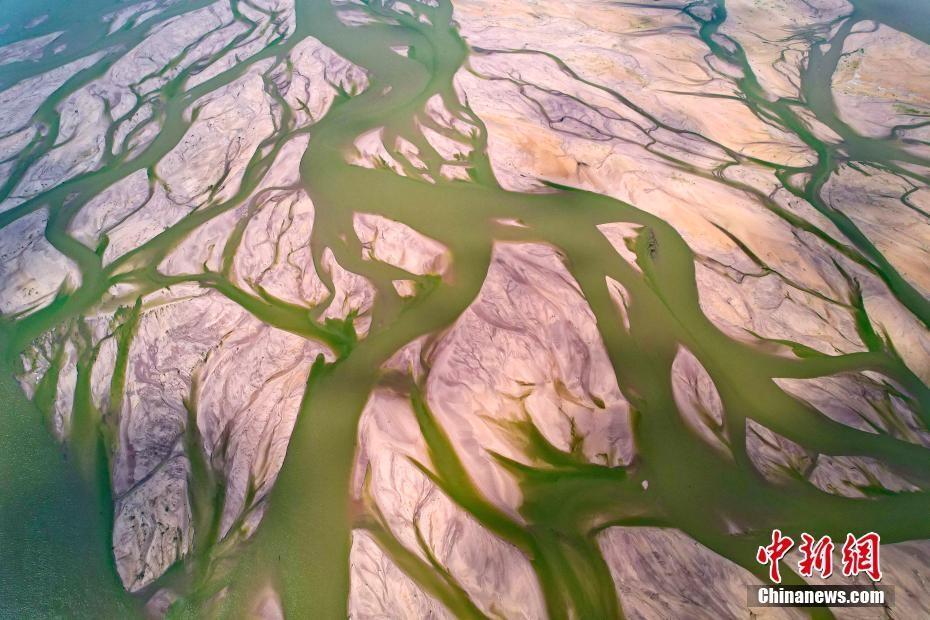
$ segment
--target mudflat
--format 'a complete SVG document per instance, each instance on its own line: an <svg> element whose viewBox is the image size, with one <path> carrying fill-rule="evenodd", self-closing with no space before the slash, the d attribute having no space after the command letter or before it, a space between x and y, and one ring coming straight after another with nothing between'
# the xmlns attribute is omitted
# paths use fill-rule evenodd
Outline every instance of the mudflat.
<svg viewBox="0 0 930 620"><path fill-rule="evenodd" d="M930 615L930 430L930 11L905 0L703 0L699 2L239 0L88 0L74 5L42 0L0 10L0 573L0 617L614 618L871 617L850 609L748 609L745 586L767 583L769 572L755 557L775 529L844 538L847 532L881 534L883 583L896 589L891 618ZM781 567L785 584L803 584L794 550ZM834 575L828 583L871 585L869 578Z"/></svg>

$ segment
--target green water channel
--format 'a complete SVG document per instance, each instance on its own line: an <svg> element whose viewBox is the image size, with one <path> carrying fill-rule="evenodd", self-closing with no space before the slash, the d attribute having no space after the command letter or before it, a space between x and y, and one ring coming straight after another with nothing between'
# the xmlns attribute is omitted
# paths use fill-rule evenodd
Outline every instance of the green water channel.
<svg viewBox="0 0 930 620"><path fill-rule="evenodd" d="M90 404L88 379L94 351L81 357L72 439L62 449L47 431L41 400L27 402L13 379L20 351L41 333L87 313L114 282L131 281L142 294L186 278L220 291L268 323L328 344L340 355L335 364L316 363L266 516L252 540L236 545L221 542L204 526L191 557L155 585L171 585L184 595L170 610L172 617L241 617L268 583L280 593L287 617L338 618L346 616L350 531L365 527L396 564L459 617L482 617L481 611L447 573L398 544L369 503L352 501L349 490L360 413L373 388L383 382L408 394L432 457L431 475L446 494L487 529L528 555L552 618L620 618L624 612L594 538L607 526L649 524L674 527L761 577L768 572L753 559L774 526L796 537L803 530L842 538L847 531L878 531L885 542L930 538L930 493L916 492L862 501L824 494L804 481L777 486L763 481L745 454L745 421L749 418L818 453L873 456L920 482L930 483L930 462L924 449L886 436L863 433L836 423L791 399L772 382L772 377L816 377L844 371L876 370L904 385L930 423L930 392L870 329L865 310L850 299L870 351L840 356L777 357L728 338L710 323L699 308L692 253L672 226L632 205L572 188L532 195L501 191L490 170L483 124L455 95L451 80L470 54L451 22L453 6L420 7L432 25L369 5L399 23L348 28L324 0L297 0L297 32L194 89L183 91L184 71L161 90L161 135L135 160L110 157L103 165L0 215L0 226L43 206L52 207L47 239L81 266L83 285L32 316L3 323L4 367L0 373L0 443L0 616L141 616L143 600L122 591L109 548L112 511L107 464L109 421ZM261 58L285 59L294 43L310 35L369 72L370 85L363 94L342 98L310 131L310 146L301 163L301 179L316 208L312 245L316 264L328 246L342 265L369 278L378 289L370 335L358 341L349 323L321 323L318 314L240 291L222 273L167 279L154 266L196 226L238 205L250 194L291 132L287 115L264 156L254 158L238 195L196 213L105 268L100 254L67 237L68 222L90 197L137 170L154 166L181 138L189 125L182 113L198 98L233 80ZM410 340L447 329L475 298L487 273L494 240L548 242L564 252L567 266L591 305L621 389L635 411L636 463L627 469L599 467L549 446L530 425L515 429L546 468L532 468L501 460L521 484L525 525L514 521L481 495L427 404L422 385L378 371L385 360ZM930 325L928 301L903 279L847 217L823 204L818 192L843 156L807 131L788 101L766 101L739 46L725 48L713 39L727 12L721 0L698 32L713 53L744 68L739 85L752 110L794 132L820 156L806 185L795 190L838 226L852 246L820 234L823 239L880 277L915 316ZM345 154L359 134L383 125L386 145L400 135L414 142L430 166L441 161L414 125L429 98L439 92L453 113L477 126L471 184L438 180L436 185L345 164ZM352 231L352 214L360 209L400 221L447 245L454 259L454 278L440 284L424 278L420 296L406 303L396 296L390 280L409 275L362 259ZM902 18L906 3L856 1L858 14L838 29L832 50L814 56L802 83L810 110L846 139L845 153L899 170L895 162L912 161L893 140L866 140L852 134L833 114L828 84L843 40L856 18L883 19L927 41L930 20ZM723 400L734 459L726 458L683 426L671 393L671 365L680 344L691 350L711 374ZM636 247L641 274L620 258L595 225L620 220L644 225ZM218 490L194 458L193 500L196 523L210 524ZM55 127L55 106L72 90L104 73L114 55L69 80L36 114ZM624 330L605 286L605 275L618 281L630 292L630 331ZM73 35L75 54L108 47L114 42L88 23L85 33ZM127 305L121 332L123 358L131 340L134 310ZM113 35L130 47L142 34L130 28ZM501 227L494 218L519 218L527 229ZM395 45L411 45L410 59L389 51ZM23 76L0 70L4 85ZM35 144L34 159L55 140ZM801 171L768 165L786 177ZM747 187L762 202L778 213L767 197ZM82 11L99 15L110 2ZM801 581L783 566L788 584ZM617 92L603 91L635 108ZM728 523L747 533L734 537Z"/></svg>

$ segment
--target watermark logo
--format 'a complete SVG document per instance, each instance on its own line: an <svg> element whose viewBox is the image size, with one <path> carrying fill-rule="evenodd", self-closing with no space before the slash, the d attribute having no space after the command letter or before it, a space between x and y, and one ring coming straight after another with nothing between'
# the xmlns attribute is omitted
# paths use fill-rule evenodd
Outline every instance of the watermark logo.
<svg viewBox="0 0 930 620"><path fill-rule="evenodd" d="M894 604L894 593L891 587L872 584L868 586L860 585L841 585L827 586L823 585L785 586L766 585L748 586L748 597L747 604L748 608L763 607L890 607Z"/></svg>
<svg viewBox="0 0 930 620"><path fill-rule="evenodd" d="M856 539L852 533L848 534L842 549L843 576L854 576L864 572L874 581L880 581L882 577L880 566L880 537L877 533L871 532Z"/></svg>
<svg viewBox="0 0 930 620"><path fill-rule="evenodd" d="M880 564L880 536L873 531L858 537L849 532L841 548L842 574L846 577L853 577L864 574L876 582L882 579ZM818 539L807 533L801 533L801 544L797 547L802 557L798 563L798 574L803 577L812 577L817 573L820 578L825 579L833 575L833 554L835 545L830 536L823 536ZM778 529L773 529L770 544L758 548L756 559L760 564L769 566L769 580L776 584L781 584L779 563L795 545L794 539L784 534Z"/></svg>
<svg viewBox="0 0 930 620"><path fill-rule="evenodd" d="M833 551L835 546L829 536L824 536L818 540L807 533L801 533L802 543L798 548L803 557L798 564L801 577L813 577L815 570L823 580L829 577L833 574Z"/></svg>
<svg viewBox="0 0 930 620"><path fill-rule="evenodd" d="M770 545L758 548L756 559L762 565L769 564L769 578L774 583L781 583L781 579L779 567L779 562L790 550L794 545L794 540L787 536L783 536L779 529L772 530L772 541Z"/></svg>

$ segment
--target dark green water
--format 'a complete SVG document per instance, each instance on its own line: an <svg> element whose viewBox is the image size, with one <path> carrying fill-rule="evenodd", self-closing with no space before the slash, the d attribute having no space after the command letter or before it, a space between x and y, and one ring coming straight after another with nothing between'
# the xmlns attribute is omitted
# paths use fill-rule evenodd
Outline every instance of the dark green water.
<svg viewBox="0 0 930 620"><path fill-rule="evenodd" d="M84 285L33 316L2 325L5 346L0 423L0 616L122 617L141 614L141 601L122 592L110 552L111 505L103 424L87 398L76 398L74 438L64 452L51 438L41 412L24 398L11 378L19 351L45 330L87 313L128 264L147 265L132 275L144 292L169 283L153 267L197 225L235 206L257 185L274 154L255 159L236 198L197 212L111 265L64 234L72 217L88 198L138 169L152 167L180 140L189 125L182 113L197 98L235 79L260 58L285 58L295 43L309 34L371 73L366 92L340 101L311 131L310 147L301 164L301 177L317 209L312 244L317 262L325 246L333 248L341 264L370 278L379 289L370 336L358 342L348 324L323 324L285 304L249 296L219 274L189 278L229 296L269 323L327 343L342 355L336 364L314 368L285 462L263 523L252 540L231 550L209 538L201 539L185 570L174 568L163 580L187 594L170 611L177 617L242 615L266 582L276 586L289 617L344 618L348 588L349 534L353 527L366 527L396 563L460 617L480 617L480 611L446 576L402 547L371 515L359 515L348 493L359 416L372 388L385 379L377 368L406 342L449 326L474 299L486 275L495 238L548 242L561 249L595 314L622 391L636 410L637 464L628 471L595 466L553 449L528 427L525 440L551 467L537 470L505 463L521 483L527 526L514 522L480 494L415 385L407 387L442 490L490 531L527 554L544 592L551 618L603 618L623 615L595 540L597 533L609 525L646 523L675 527L762 578L768 570L754 563L755 549L775 526L793 535L808 530L841 538L848 531L879 531L884 542L930 538L930 494L921 491L862 502L824 494L806 483L771 486L756 473L745 453L745 419L750 418L815 452L873 456L918 480L930 482L926 450L885 436L865 434L833 422L789 398L770 381L774 377L816 377L847 370L876 370L905 385L930 419L930 393L890 350L863 327L863 340L875 344L867 353L787 359L769 355L726 337L701 314L694 279L693 254L671 226L632 205L574 189L536 196L505 192L496 185L484 152L486 137L481 121L456 100L451 81L469 53L451 24L450 3L426 11L434 27L391 13L401 24L346 28L323 0L297 0L297 33L198 87L184 93L185 72L163 88L163 131L137 160L108 159L100 171L84 174L0 215L0 226L46 204L54 208L47 235L54 246L81 265ZM440 160L415 128L414 116L438 92L456 114L483 128L475 138L474 182L429 184L344 164L344 154L359 134L383 125L386 145L398 134L414 141L430 165ZM797 189L853 242L845 252L885 281L900 301L925 324L930 324L929 302L901 277L850 220L822 203L818 193L842 156L809 133L787 103L766 101L740 49L730 52L711 40L727 14L720 1L712 19L700 25L700 35L713 53L742 66L747 77L738 83L751 107L791 129L820 156L805 187ZM430 288L412 303L403 303L391 292L395 270L359 260L352 238L352 213L360 208L399 220L444 243L454 256L455 279ZM670 369L679 344L693 350L714 379L723 400L735 458L730 460L699 440L682 424L671 393ZM809 109L844 138L849 156L891 166L908 159L894 142L858 138L835 117L828 89L837 54L815 54L803 82ZM53 17L34 33L70 28L76 57L112 44L92 19L112 5L108 2L60 12L52 2ZM857 18L883 19L927 41L930 23L900 2L856 2ZM595 226L619 220L645 226L636 249L643 276L621 259ZM57 101L107 68L109 57L63 86L37 114L53 126ZM619 281L630 292L630 332L622 329L605 285L605 275ZM505 231L491 222L499 217L522 219L527 231ZM290 136L287 117L271 145L277 150ZM0 70L0 84L23 78L20 68ZM131 45L142 33L129 30L114 35L122 45ZM409 60L389 51L392 45L410 45L416 52ZM749 534L731 536L725 523L740 524ZM833 50L839 49L851 23L840 29ZM78 378L86 396L89 366ZM228 595L218 604L212 597L225 587ZM640 493L642 480L649 480L649 495Z"/></svg>

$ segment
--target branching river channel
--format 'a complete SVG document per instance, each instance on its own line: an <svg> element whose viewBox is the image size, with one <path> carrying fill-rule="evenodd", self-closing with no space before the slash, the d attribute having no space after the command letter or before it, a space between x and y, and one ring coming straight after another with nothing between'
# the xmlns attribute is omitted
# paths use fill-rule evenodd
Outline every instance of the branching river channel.
<svg viewBox="0 0 930 620"><path fill-rule="evenodd" d="M341 618L349 613L352 533L364 532L418 588L458 618L494 616L429 549L422 535L419 550L395 534L364 481L357 492L360 417L376 389L402 396L412 413L428 457L409 461L473 522L526 558L549 618L624 618L624 604L597 538L611 526L673 528L764 581L769 571L754 558L775 527L797 538L802 530L843 540L847 532L879 531L884 545L930 538L930 454L923 444L886 430L864 430L837 422L781 389L772 379L807 379L868 371L888 378L915 413L914 426L930 427L930 390L899 354L900 343L876 326L854 282L860 273L886 288L921 331L930 326L930 301L844 212L826 201L823 190L841 165L857 161L926 187L930 160L895 137L869 138L852 131L836 114L830 87L847 38L865 23L886 24L930 45L930 14L916 3L860 0L827 28L815 31L796 100L766 96L741 46L719 32L729 18L725 0L664 7L691 23L711 60L737 69L737 96L755 116L792 135L815 156L810 164L786 165L747 155L669 122L617 91L575 73L569 63L547 49L492 50L465 45L448 0L407 13L374 2L350 5L363 24L349 24L328 0L295 0L293 7L242 0L222 1L238 30L192 62L195 52L216 30L205 31L165 62L155 57L142 67L156 87L133 75L136 103L120 108L120 122L146 110L148 120L121 134L115 121L102 134L101 160L29 193L21 189L33 166L61 147L68 98L106 74L157 27L210 5L203 1L165 3L144 23L111 28L100 17L130 4L104 0L14 3L0 0L4 43L36 15L49 14L34 33L63 32L64 52L0 66L3 89L66 65L73 67L36 107L24 147L0 153L7 173L0 189L0 232L44 214L38 228L61 261L72 261L75 275L37 306L0 315L3 360L0 423L0 617L134 617L159 588L173 592L168 617L241 617L271 587L286 617ZM553 181L536 193L503 190L492 168L488 128L454 83L457 72L472 71L471 58L508 56L540 63L633 112L654 131L700 141L727 161L709 170L674 152L661 155L675 170L744 194L842 259L850 293L840 304L851 315L863 350L831 355L788 340L761 347L720 330L701 310L693 250L672 224L634 204ZM114 558L115 508L127 493L118 480L127 438L125 415L137 393L129 384L145 320L159 291L186 288L224 299L260 322L317 346L274 486L249 483L242 505L262 505L221 523L230 487L205 444L197 372L189 377L171 454L183 454L191 539L162 575L141 576L131 594ZM528 458L515 459L488 448L485 457L519 488L519 504L510 511L488 496L436 408L427 356L423 373L387 369L389 359L411 342L438 343L479 296L500 243L553 247L589 308L629 413L635 456L622 464L592 461L574 447L560 448L528 418L506 430ZM273 110L273 127L256 144L209 187L183 215L116 252L105 234L94 247L74 236L75 222L95 196L138 173L154 197L169 153L185 145L205 101L250 74L261 76L261 96ZM303 191L314 204L308 257L327 292L336 291L331 261L371 282L374 293L363 332L356 311L335 315L326 301L307 306L236 278L237 254L250 238L247 228L270 196ZM877 489L863 498L825 492L800 475L774 483L761 474L747 450L748 419L812 453L870 458L914 484L907 493ZM446 247L452 266L448 275L414 274L383 261L368 260L353 227L358 211L400 222ZM332 105L317 119L285 98L296 46L310 37L364 72L366 84L335 83ZM727 449L702 440L682 421L671 378L679 350L691 351L714 382L724 414L716 428ZM230 220L229 234L202 270L186 273L158 268L197 230ZM743 163L769 170L794 197L810 203L818 219L798 215L726 169ZM427 137L428 130L468 144L465 179L421 175L451 162ZM398 169L385 159L370 168L347 162L360 136L377 129ZM18 382L38 343L44 341L49 360L29 399ZM615 222L639 225L628 246L635 260L625 260L597 226ZM276 160L296 143L301 144L298 179L268 182ZM465 137L422 113L438 94L454 122L471 128ZM73 375L73 398L64 432L54 418L64 376ZM396 153L398 137L415 146L420 162L415 167ZM621 314L608 284L613 280L625 289L627 302ZM829 140L809 129L812 116L840 138ZM99 368L105 346L116 352L101 381ZM261 45L235 56L236 48L261 33ZM790 565L784 564L784 583L804 583ZM396 280L413 281L413 295L398 295ZM91 319L108 313L104 339ZM518 74L493 78L528 89ZM191 79L216 63L218 68L192 85ZM230 190L223 179L235 172L241 180ZM826 608L805 611L814 617L833 617ZM105 398L94 397L99 382L107 384ZM67 140L92 130L84 123Z"/></svg>

